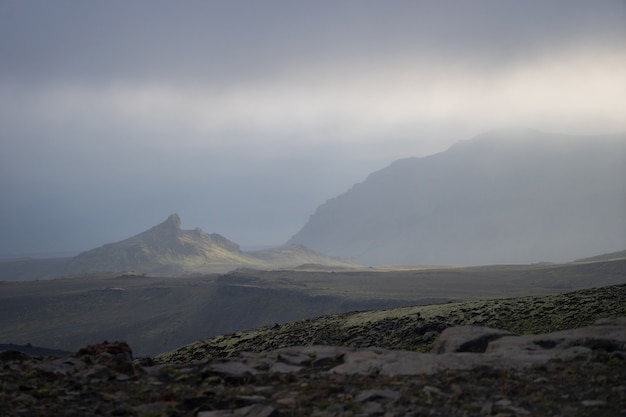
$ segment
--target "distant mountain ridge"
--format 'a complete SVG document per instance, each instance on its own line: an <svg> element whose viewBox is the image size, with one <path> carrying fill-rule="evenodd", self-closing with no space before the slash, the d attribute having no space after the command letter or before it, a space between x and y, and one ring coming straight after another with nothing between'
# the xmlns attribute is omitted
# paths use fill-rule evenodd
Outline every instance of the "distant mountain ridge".
<svg viewBox="0 0 626 417"><path fill-rule="evenodd" d="M181 222L179 214L172 214L163 222L132 237L83 252L71 258L29 259L0 260L0 281L20 281L55 278L60 276L107 272L133 272L164 276L178 276L187 274L222 273L241 268L260 269L258 270L295 268L304 264L335 268L354 267L353 263L310 250L302 245L291 245L251 252L242 251L239 245L217 233L206 234L202 229L184 230L180 228Z"/></svg>
<svg viewBox="0 0 626 417"><path fill-rule="evenodd" d="M621 259L626 259L626 249L611 253L598 255L581 259L576 260L575 262L592 262L612 260Z"/></svg>
<svg viewBox="0 0 626 417"><path fill-rule="evenodd" d="M372 174L346 192L320 205L304 226L287 244L299 244L330 255L355 259L362 264L457 264L528 263L544 261L564 261L582 257L589 253L612 252L626 247L626 134L594 136L569 136L521 129L492 131L455 145L446 151L426 157L401 159Z"/></svg>
<svg viewBox="0 0 626 417"><path fill-rule="evenodd" d="M178 214L172 214L162 223L144 232L119 242L105 245L82 253L73 258L66 267L67 273L138 270L138 271L169 275L186 272L184 270L201 269L203 265L229 264L240 265L254 264L259 262L240 251L240 247L226 238L216 233L208 234L198 228L191 230L184 230L180 229L181 221Z"/></svg>

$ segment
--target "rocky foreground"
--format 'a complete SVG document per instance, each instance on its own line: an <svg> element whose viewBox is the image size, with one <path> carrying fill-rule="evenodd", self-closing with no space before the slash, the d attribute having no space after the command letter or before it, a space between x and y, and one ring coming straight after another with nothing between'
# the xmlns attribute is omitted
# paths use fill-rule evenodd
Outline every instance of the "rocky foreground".
<svg viewBox="0 0 626 417"><path fill-rule="evenodd" d="M148 358L133 360L131 349L123 342L105 343L85 348L68 357L35 357L13 350L0 352L0 416L135 416L139 417L182 416L205 417L238 416L276 417L283 416L372 416L395 417L424 416L626 416L626 318L601 320L588 327L539 335L518 336L505 331L481 327L455 327L447 329L439 336L431 353L381 349L326 346L291 347L262 353L242 353L235 357L183 364L157 364Z"/></svg>

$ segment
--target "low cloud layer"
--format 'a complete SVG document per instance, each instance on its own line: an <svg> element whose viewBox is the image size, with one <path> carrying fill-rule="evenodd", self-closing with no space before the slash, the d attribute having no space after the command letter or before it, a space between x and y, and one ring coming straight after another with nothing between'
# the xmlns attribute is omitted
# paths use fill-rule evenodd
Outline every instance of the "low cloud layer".
<svg viewBox="0 0 626 417"><path fill-rule="evenodd" d="M477 1L309 2L149 2L2 2L0 10L0 108L0 152L2 236L0 253L87 249L143 230L175 211L180 213L184 226L219 232L244 245L281 244L301 227L315 207L398 158L431 154L490 128L521 126L566 133L606 133L626 130L626 27L626 5L621 1Z"/></svg>

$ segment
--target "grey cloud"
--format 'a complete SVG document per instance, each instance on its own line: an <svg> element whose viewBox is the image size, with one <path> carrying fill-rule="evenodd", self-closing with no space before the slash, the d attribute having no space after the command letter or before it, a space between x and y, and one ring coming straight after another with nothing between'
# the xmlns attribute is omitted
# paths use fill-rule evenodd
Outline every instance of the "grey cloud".
<svg viewBox="0 0 626 417"><path fill-rule="evenodd" d="M122 78L193 79L212 82L231 81L243 76L265 76L295 68L356 62L366 65L368 61L410 56L424 60L437 59L478 64L499 65L513 59L526 59L534 54L546 54L582 46L624 47L626 7L622 1L495 1L479 0L475 1L303 2L280 1L264 2L210 2L188 1L177 3L159 1L105 2L60 1L56 2L4 2L0 7L0 49L3 55L1 72L4 76L29 77L36 79L79 78L107 80Z"/></svg>
<svg viewBox="0 0 626 417"><path fill-rule="evenodd" d="M162 221L171 212L180 212L185 227L193 228L198 226L209 232L218 232L243 245L281 244L303 224L313 208L331 196L341 192L379 166L376 161L362 162L354 161L346 167L346 155L327 147L300 147L300 152L285 154L278 149L265 149L262 140L257 149L240 149L234 144L214 152L207 148L171 147L163 149L132 144L132 139L125 135L128 144L107 145L107 134L79 148L80 136L38 143L22 141L19 149L2 146L2 178L0 188L4 197L0 209L0 224L3 234L0 244L0 253L82 250L122 239ZM176 143L176 137L167 139Z"/></svg>
<svg viewBox="0 0 626 417"><path fill-rule="evenodd" d="M621 72L626 61L626 6L623 1L546 0L404 1L182 1L0 1L0 230L0 252L83 249L122 238L156 224L173 211L179 212L185 225L223 234L241 244L282 243L299 229L316 207L396 159L436 152L485 130L511 123L603 130L626 126L619 104L624 103Z"/></svg>

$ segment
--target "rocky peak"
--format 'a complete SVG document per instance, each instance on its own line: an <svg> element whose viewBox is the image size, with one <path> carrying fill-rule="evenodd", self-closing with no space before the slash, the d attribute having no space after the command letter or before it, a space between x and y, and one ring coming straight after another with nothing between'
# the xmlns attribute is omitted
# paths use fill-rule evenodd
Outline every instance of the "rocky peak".
<svg viewBox="0 0 626 417"><path fill-rule="evenodd" d="M147 240L154 244L158 242L159 245L170 244L175 241L182 232L181 227L180 229L181 221L179 215L175 213L170 215L167 219L148 230L126 240L127 241L133 241L138 239L143 240Z"/></svg>
<svg viewBox="0 0 626 417"><path fill-rule="evenodd" d="M181 220L179 215L177 213L173 213L168 217L166 221L160 225L172 227L178 229L180 229L181 224Z"/></svg>

